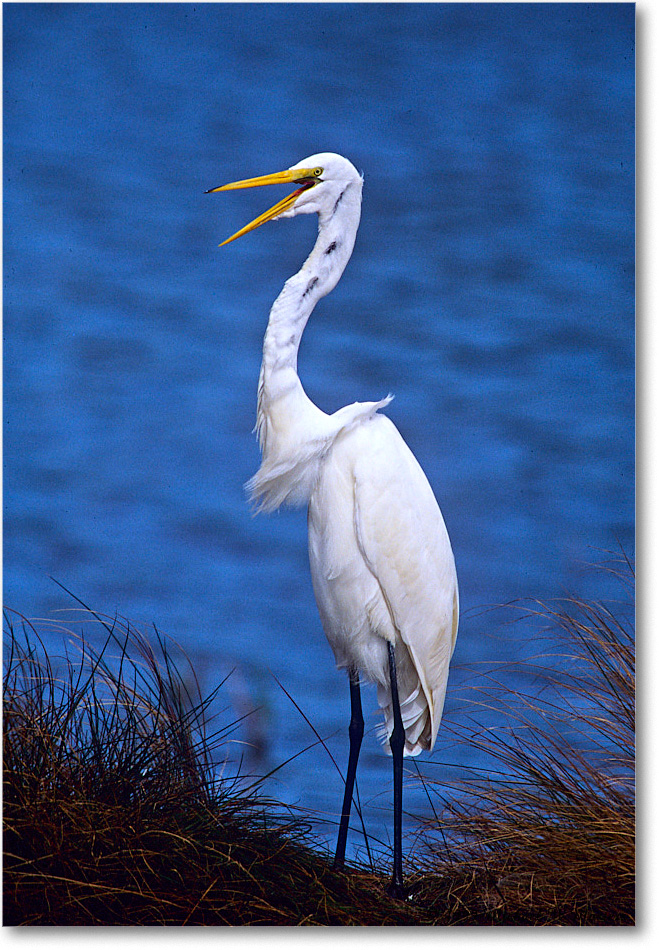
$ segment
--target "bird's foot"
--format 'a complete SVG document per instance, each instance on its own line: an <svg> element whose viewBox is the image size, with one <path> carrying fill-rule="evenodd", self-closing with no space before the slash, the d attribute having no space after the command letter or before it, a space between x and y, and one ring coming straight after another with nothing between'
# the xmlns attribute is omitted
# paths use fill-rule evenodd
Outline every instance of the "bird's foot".
<svg viewBox="0 0 659 950"><path fill-rule="evenodd" d="M386 889L387 895L397 900L405 900L408 895L408 891L404 886L402 882L395 879L392 879Z"/></svg>

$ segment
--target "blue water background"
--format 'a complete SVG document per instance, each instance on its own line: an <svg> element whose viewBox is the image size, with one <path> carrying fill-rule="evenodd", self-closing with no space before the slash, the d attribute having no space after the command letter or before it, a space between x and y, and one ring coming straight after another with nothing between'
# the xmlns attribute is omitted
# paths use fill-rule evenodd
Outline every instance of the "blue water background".
<svg viewBox="0 0 659 950"><path fill-rule="evenodd" d="M99 612L127 617L142 631L154 624L186 649L206 690L234 669L224 693L227 716L260 707L235 736L245 769L260 775L314 743L314 734L273 677L289 691L343 766L347 749L348 690L321 632L308 573L305 515L300 510L253 518L241 487L259 465L253 429L261 342L271 302L313 244L315 222L308 217L269 225L224 249L217 244L284 194L276 189L207 196L203 191L226 181L281 169L318 150L345 153L365 175L363 218L353 257L338 288L317 307L302 342L299 371L309 394L324 410L396 393L388 412L419 459L439 499L455 549L463 616L446 708L447 721L460 719L460 687L478 670L532 651L528 628L482 608L524 597L609 597L611 580L589 568L609 551L634 552L634 8L632 4L98 4L4 5L4 579L6 604L29 617L68 618L73 603L50 578L54 577ZM274 797L334 821L340 808L341 782L325 750L316 744L281 769L265 786ZM367 729L359 781L370 832L386 841L390 798L389 764L376 741L375 693L366 691ZM435 778L450 764L477 765L473 752L442 731L430 767ZM44 627L48 649L61 652L61 632ZM422 813L426 799L411 788L405 804Z"/></svg>

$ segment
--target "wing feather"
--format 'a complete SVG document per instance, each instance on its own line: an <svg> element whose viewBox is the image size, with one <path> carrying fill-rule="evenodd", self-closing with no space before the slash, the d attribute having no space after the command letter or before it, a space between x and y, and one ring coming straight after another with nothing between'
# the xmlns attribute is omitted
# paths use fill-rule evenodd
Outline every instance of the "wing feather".
<svg viewBox="0 0 659 950"><path fill-rule="evenodd" d="M365 450L356 454L354 468L354 513L357 542L366 563L378 582L396 632L407 647L427 702L430 718L428 733L415 751L434 745L443 707L450 660L455 646L458 621L458 590L453 554L442 515L426 476L394 425L387 417L378 415L362 430L367 437ZM401 695L402 703L414 697Z"/></svg>

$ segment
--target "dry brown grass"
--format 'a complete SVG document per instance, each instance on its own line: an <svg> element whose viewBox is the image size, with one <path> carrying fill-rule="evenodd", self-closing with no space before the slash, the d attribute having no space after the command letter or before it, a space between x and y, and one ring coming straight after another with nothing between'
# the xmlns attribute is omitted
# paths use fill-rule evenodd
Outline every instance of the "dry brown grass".
<svg viewBox="0 0 659 950"><path fill-rule="evenodd" d="M380 877L360 870L344 876L332 871L326 857L311 848L307 827L280 807L239 790L231 779L217 779L214 763L235 722L212 731L208 712L212 697L201 698L190 675L184 677L174 663L163 640L155 648L127 625L100 619L108 637L97 652L80 636L80 658L55 669L31 624L8 625L4 705L4 923L10 925L250 925L351 924L359 906L366 922L398 924L410 920L406 908L383 901Z"/></svg>
<svg viewBox="0 0 659 950"><path fill-rule="evenodd" d="M473 698L474 714L462 729L461 740L487 751L497 764L490 775L446 796L442 786L425 780L433 815L420 823L409 880L412 895L403 903L384 897L388 874L354 867L338 875L311 839L308 828L280 807L244 792L228 779L218 779L215 764L235 724L213 725L208 698L201 697L190 674L182 676L162 640L153 647L128 627L101 619L108 640L96 653L82 637L80 658L54 669L30 624L9 622L4 697L5 925L461 925L631 925L634 920L634 656L632 634L604 607L571 601L565 608L537 605L532 612L566 634L562 664L565 674L539 673L543 686L528 696L511 692L501 675ZM507 725L494 729L479 727L478 711L486 709Z"/></svg>
<svg viewBox="0 0 659 950"><path fill-rule="evenodd" d="M489 776L471 781L464 794L446 799L438 786L434 817L423 822L419 861L432 878L438 866L449 866L451 871L442 875L446 887L445 906L452 905L451 924L494 923L524 925L630 925L634 924L635 848L634 768L635 758L635 668L633 631L604 606L570 599L560 606L540 604L524 609L523 623L542 620L562 645L561 655L545 656L530 696L512 691L501 673L474 691L473 706L495 712L499 726L485 730L461 726L462 741L473 743L495 763ZM422 890L434 887L426 877Z"/></svg>

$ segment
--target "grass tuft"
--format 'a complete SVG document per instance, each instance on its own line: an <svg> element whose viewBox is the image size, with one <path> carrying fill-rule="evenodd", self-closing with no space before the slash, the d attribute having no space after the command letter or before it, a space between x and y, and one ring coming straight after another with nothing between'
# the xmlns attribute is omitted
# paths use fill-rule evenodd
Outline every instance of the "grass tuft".
<svg viewBox="0 0 659 950"><path fill-rule="evenodd" d="M6 668L4 691L4 924L9 925L278 925L354 923L354 906L359 904L370 919L395 924L407 920L405 909L383 906L380 877L359 871L346 876L332 872L326 857L310 847L308 827L279 806L239 789L234 780L218 776L223 746L236 724L213 730L207 714L213 697L202 698L175 666L165 641L158 636L156 648L128 625L102 620L106 641L98 651L78 635L79 656L56 669L32 624L7 620Z"/></svg>
<svg viewBox="0 0 659 950"><path fill-rule="evenodd" d="M633 632L604 606L570 599L560 606L537 604L524 611L525 622L542 620L564 644L560 655L544 656L545 668L537 667L533 692L527 695L511 689L504 674L474 690L473 706L493 712L497 726L481 730L472 725L455 731L494 763L486 777L473 779L448 801L439 784L426 780L426 791L435 797L432 818L422 821L417 860L425 874L419 896L421 900L438 886L442 895L441 922L457 924L556 925L634 925L635 841L634 778L635 745L635 673ZM436 874L443 865L451 871Z"/></svg>

